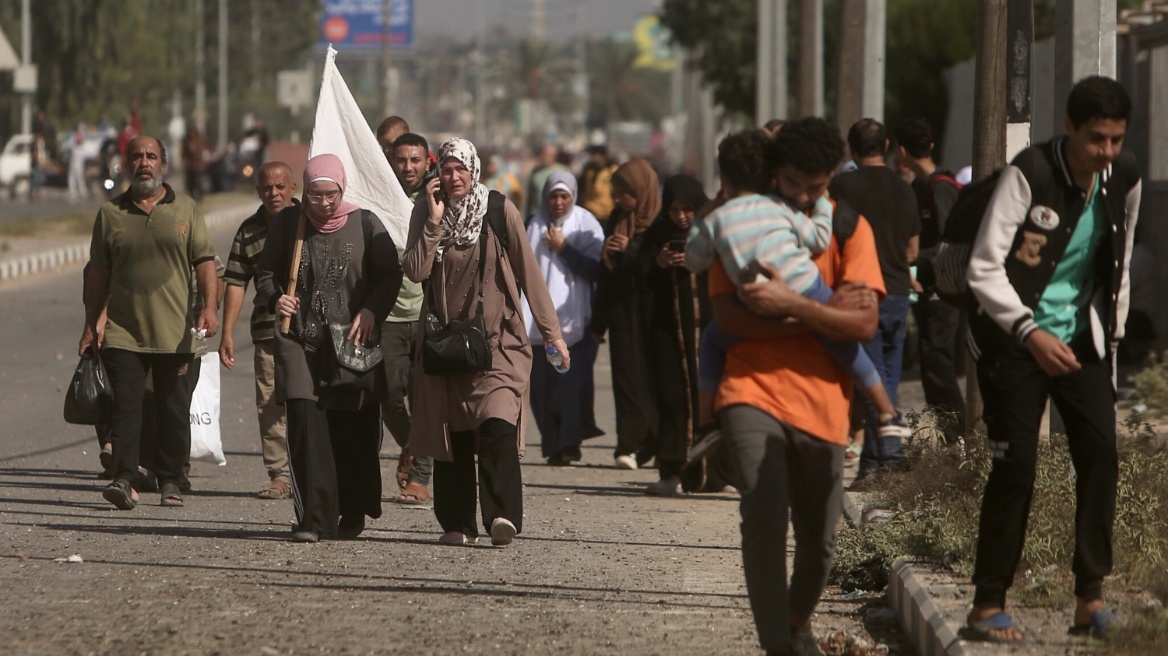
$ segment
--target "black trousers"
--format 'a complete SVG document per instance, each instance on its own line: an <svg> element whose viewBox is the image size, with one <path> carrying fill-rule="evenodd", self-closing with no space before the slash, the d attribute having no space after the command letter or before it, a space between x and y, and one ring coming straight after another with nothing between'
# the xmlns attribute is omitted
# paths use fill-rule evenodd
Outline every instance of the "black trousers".
<svg viewBox="0 0 1168 656"><path fill-rule="evenodd" d="M656 408L647 392L652 383L649 361L643 344L644 340L630 310L618 315L615 309L609 332L610 360L617 432L617 443L614 456L631 455L645 449L655 450L658 417Z"/></svg>
<svg viewBox="0 0 1168 656"><path fill-rule="evenodd" d="M476 538L479 534L475 519L476 489L481 510L482 524L488 531L495 518L506 518L514 524L518 532L522 531L523 513L522 482L519 459L516 426L499 418L490 418L483 422L478 429L477 487L476 482L476 456L475 431L452 432L450 436L453 453L453 461L435 460L434 475L434 509L436 517L444 532L458 532Z"/></svg>
<svg viewBox="0 0 1168 656"><path fill-rule="evenodd" d="M651 369L654 373L652 383L646 393L657 409L658 428L654 451L660 478L664 479L679 474L688 452L687 438L689 434L691 409L687 397L690 393L685 380L684 363L673 335L658 333L651 336Z"/></svg>
<svg viewBox="0 0 1168 656"><path fill-rule="evenodd" d="M192 361L192 354L144 353L108 348L103 350L103 358L114 394L113 410L111 419L115 478L137 482L143 435L143 418L147 375L151 374L154 389L151 401L155 421L153 444L146 447L145 453L149 454L150 464L160 483L179 481L190 452L190 405L193 385L189 371Z"/></svg>
<svg viewBox="0 0 1168 656"><path fill-rule="evenodd" d="M380 517L381 477L378 453L381 437L380 406L375 402L355 411L324 410L314 400L290 399L285 402L288 442L298 531L316 531L323 539L335 538L339 517L365 515L374 518Z"/></svg>
<svg viewBox="0 0 1168 656"><path fill-rule="evenodd" d="M989 443L994 455L981 509L978 544L973 579L976 588L974 605L1004 607L1006 594L1022 554L1035 477L1039 428L1046 401L1050 396L1065 421L1076 484L1075 543L1072 570L1076 578L1074 595L1088 600L1101 599L1102 580L1112 568L1112 541L1118 474L1114 396L1109 367L1089 348L1075 350L1083 367L1076 373L1054 378L1047 376L1027 351L1019 350L1007 355L983 355L978 364L979 385L983 396Z"/></svg>
<svg viewBox="0 0 1168 656"><path fill-rule="evenodd" d="M964 357L965 349L958 346L965 341L959 340L958 333L963 320L961 310L938 299L915 303L912 308L918 331L920 373L926 403L953 414L953 420L943 427L947 439L955 439L964 426L964 416L965 400L958 382L959 358Z"/></svg>

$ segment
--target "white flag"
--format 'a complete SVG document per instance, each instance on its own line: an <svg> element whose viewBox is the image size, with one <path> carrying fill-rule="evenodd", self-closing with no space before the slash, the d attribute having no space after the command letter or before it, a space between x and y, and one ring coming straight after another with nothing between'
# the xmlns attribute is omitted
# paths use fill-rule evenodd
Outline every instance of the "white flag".
<svg viewBox="0 0 1168 656"><path fill-rule="evenodd" d="M336 49L328 48L309 153L310 158L322 154L335 154L344 165L347 179L345 199L376 214L385 226L399 251L405 248L413 206L400 184L360 109L335 65Z"/></svg>

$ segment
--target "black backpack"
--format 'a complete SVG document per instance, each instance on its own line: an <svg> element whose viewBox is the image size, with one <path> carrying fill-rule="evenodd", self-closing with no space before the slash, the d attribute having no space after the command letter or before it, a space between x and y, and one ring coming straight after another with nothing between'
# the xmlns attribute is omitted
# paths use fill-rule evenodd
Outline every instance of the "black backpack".
<svg viewBox="0 0 1168 656"><path fill-rule="evenodd" d="M1002 169L998 169L986 177L971 183L960 189L958 196L950 212L932 265L935 278L935 292L941 300L961 309L972 310L977 306L968 286L967 271L973 243L976 239L989 203L1001 176Z"/></svg>

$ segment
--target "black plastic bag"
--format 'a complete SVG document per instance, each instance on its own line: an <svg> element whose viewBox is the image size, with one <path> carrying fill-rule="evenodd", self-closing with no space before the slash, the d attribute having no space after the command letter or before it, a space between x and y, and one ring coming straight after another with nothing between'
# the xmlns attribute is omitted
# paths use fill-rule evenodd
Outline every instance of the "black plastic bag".
<svg viewBox="0 0 1168 656"><path fill-rule="evenodd" d="M107 373L98 354L90 349L81 357L66 393L63 413L65 421L73 424L92 425L107 423L113 396Z"/></svg>

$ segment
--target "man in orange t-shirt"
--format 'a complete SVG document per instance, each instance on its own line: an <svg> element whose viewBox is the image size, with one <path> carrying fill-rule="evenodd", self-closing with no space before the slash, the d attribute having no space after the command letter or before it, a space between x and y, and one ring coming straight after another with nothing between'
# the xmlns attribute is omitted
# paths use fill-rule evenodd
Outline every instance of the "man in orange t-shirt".
<svg viewBox="0 0 1168 656"><path fill-rule="evenodd" d="M744 566L748 593L762 647L770 653L819 653L809 621L826 583L834 554L835 526L842 510L842 477L852 380L809 333L816 332L837 341L869 341L878 323L878 302L885 292L872 230L863 218L836 208L830 248L813 259L825 283L836 291L828 305L790 291L773 269L770 281L744 284L737 291L719 263L710 269L709 285L715 316L726 332L744 339L730 349L714 406L734 461L740 487ZM775 137L774 150L777 167L777 193L795 209L807 212L825 192L844 151L838 130L817 117L788 122ZM792 521L796 542L794 570L789 587L785 557L788 515Z"/></svg>

